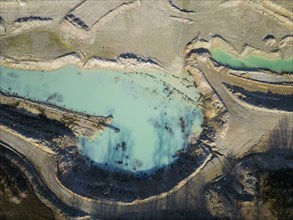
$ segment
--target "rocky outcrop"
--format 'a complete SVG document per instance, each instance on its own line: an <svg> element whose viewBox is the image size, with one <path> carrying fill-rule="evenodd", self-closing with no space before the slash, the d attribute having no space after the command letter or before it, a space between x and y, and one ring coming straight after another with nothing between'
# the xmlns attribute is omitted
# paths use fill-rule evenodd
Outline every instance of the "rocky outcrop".
<svg viewBox="0 0 293 220"><path fill-rule="evenodd" d="M163 70L164 72L164 68L157 64L153 61L150 59L146 59L141 57L135 56L136 57L130 56L132 57L122 56L123 55L120 56L114 60L106 59L98 58L100 57L95 57L89 60L85 63L83 67L88 69L93 68L105 68L123 70L129 71L129 70L150 69L154 69Z"/></svg>
<svg viewBox="0 0 293 220"><path fill-rule="evenodd" d="M202 105L205 117L205 121L209 124L208 125L214 128L218 137L224 137L228 128L227 123L229 119L229 114L228 116L227 110L223 103L219 97L214 91L205 77L203 72L197 66L197 60L206 61L208 60L210 55L207 51L203 52L204 51L198 51L194 50L194 51L189 52L186 59L185 68L193 77L196 85L199 91L202 95L201 104Z"/></svg>
<svg viewBox="0 0 293 220"><path fill-rule="evenodd" d="M221 48L233 55L239 57L243 57L253 55L260 56L269 59L281 59L283 58L282 54L279 50L275 50L268 52L259 49L250 45L246 44L243 47L241 51L236 50L236 48L228 41L219 35L216 34L211 37L207 40L203 39L195 39L186 46L185 53L187 54L194 50L198 49L203 48L207 50L213 50L211 49ZM274 45L278 48L290 47L292 43L292 36L287 36L285 37L278 43L273 35L268 35L264 37L263 41L265 45Z"/></svg>
<svg viewBox="0 0 293 220"><path fill-rule="evenodd" d="M5 34L6 33L6 29L4 20L0 15L0 36Z"/></svg>
<svg viewBox="0 0 293 220"><path fill-rule="evenodd" d="M212 216L220 218L239 219L277 219L285 213L285 216L289 216L289 214L292 210L287 199L281 199L288 196L281 194L291 189L293 184L289 180L292 176L292 159L285 159L287 154L292 155L292 152L285 152L277 154L270 152L263 154L253 154L236 161L230 161L225 164L226 168L226 174L215 179L205 186L205 202L208 209Z"/></svg>
<svg viewBox="0 0 293 220"><path fill-rule="evenodd" d="M14 35L22 32L26 30L33 29L38 27L47 25L51 23L52 23L53 19L49 17L42 17L34 16L30 16L28 17L21 17L16 19L10 27L9 30L8 30L10 34Z"/></svg>
<svg viewBox="0 0 293 220"><path fill-rule="evenodd" d="M92 116L80 113L75 113L71 111L59 108L60 107L46 105L39 103L32 102L24 99L15 97L7 96L2 94L0 97L0 102L1 104L13 106L24 110L36 115L41 115L44 117L62 122L69 128L77 135L81 135L89 137L92 137L98 134L103 132L105 126L111 124L111 117L104 117Z"/></svg>
<svg viewBox="0 0 293 220"><path fill-rule="evenodd" d="M268 35L264 37L263 40L263 41L266 46L272 46L270 47L275 46L276 46L277 42L276 38L272 35Z"/></svg>
<svg viewBox="0 0 293 220"><path fill-rule="evenodd" d="M279 48L290 47L288 48L293 47L293 35L288 35L290 36L284 36L286 37L282 38L278 45Z"/></svg>
<svg viewBox="0 0 293 220"><path fill-rule="evenodd" d="M191 10L189 10L185 8L180 8L175 2L177 1L172 0L168 0L168 3L171 8L177 12L182 13L190 14L194 14L195 12Z"/></svg>
<svg viewBox="0 0 293 220"><path fill-rule="evenodd" d="M6 66L18 69L37 70L54 70L62 67L68 64L73 64L79 67L88 69L95 68L105 68L117 70L123 70L130 71L142 69L157 69L165 72L165 69L151 59L132 55L128 55L122 54L115 59L106 59L98 57L94 57L90 59L85 61L80 58L80 56L74 53L72 53L50 60L46 61L26 60L20 60L14 59L10 57L0 55L0 65Z"/></svg>
<svg viewBox="0 0 293 220"><path fill-rule="evenodd" d="M126 2L121 4L117 1L116 4L119 3L116 7L109 8L109 11L100 11L101 5L95 4L91 5L92 1L85 1L74 9L64 17L60 24L60 29L68 34L73 37L83 41L91 41L94 37L97 31L98 31L103 27L108 24L114 19L122 14L126 13L136 8L140 7L141 3L140 0L137 0L133 2ZM107 4L107 2L102 2L99 4ZM109 6L105 5L104 7L106 8ZM92 16L87 16L90 14ZM86 11L86 14L83 12Z"/></svg>
<svg viewBox="0 0 293 220"><path fill-rule="evenodd" d="M20 60L14 59L10 57L0 55L0 65L7 66L18 69L37 70L41 70L39 69L46 70L52 70L57 69L62 67L66 64L74 64L80 67L83 65L83 62L77 54L73 53L72 54L68 54L57 58L52 60L43 61L29 60Z"/></svg>

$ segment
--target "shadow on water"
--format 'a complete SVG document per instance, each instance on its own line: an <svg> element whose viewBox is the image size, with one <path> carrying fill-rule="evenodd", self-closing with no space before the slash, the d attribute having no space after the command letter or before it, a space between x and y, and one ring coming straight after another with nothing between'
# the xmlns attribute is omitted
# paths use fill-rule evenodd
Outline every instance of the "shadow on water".
<svg viewBox="0 0 293 220"><path fill-rule="evenodd" d="M126 166L130 166L129 162L130 158L132 158L133 154L133 150L134 144L131 132L127 127L121 126L121 128L120 132L115 135L115 138L110 135L108 137L108 151L107 155L104 155L107 157L107 161L111 162L109 161L115 162L118 168Z"/></svg>
<svg viewBox="0 0 293 220"><path fill-rule="evenodd" d="M99 143L99 137L94 141L90 141L85 137L80 137L80 145L82 146L82 150L84 155L93 155L93 154L97 156L101 162L91 161L91 164L98 167L104 168L111 171L118 171L126 173L131 172L124 169L133 165L133 153L134 143L131 131L127 127L123 126L116 126L119 127L119 133L112 129L102 135L106 135L105 139L107 139L104 143ZM96 149L102 148L101 144L107 144L107 147L105 151L100 151Z"/></svg>
<svg viewBox="0 0 293 220"><path fill-rule="evenodd" d="M90 166L91 162L81 155L75 146L60 149L56 142L56 151L59 152L58 156L58 177L62 184L78 194L88 197L99 198L110 198L116 200L131 201L135 198L145 198L171 189L180 181L190 174L197 167L202 163L207 154L205 150L201 151L197 154L190 157L188 151L192 152L196 149L201 149L202 145L190 146L185 154L180 154L176 160L165 168L165 167L156 168L156 173L147 176L146 174L139 171L134 172L123 170L120 165L115 167L115 171L120 169L120 172L109 172L104 168L104 164L100 164L100 168ZM12 128L22 134L29 137L35 137L42 140L47 144L52 143L52 138L68 136L74 138L73 134L68 128L63 125L47 118L43 118L39 115L32 115L31 113L17 109L13 107L3 105L0 109L1 110L0 119L4 125ZM126 129L122 126L116 125L121 128L121 132L117 133L108 128L114 138L110 138L112 142L110 155L107 155L107 149L103 155L104 159L115 160L123 155L123 165L126 161L126 154L129 161L133 156L134 147L133 135L131 131ZM188 122L185 131L188 133L191 125L196 118L196 112L191 111L184 115L183 113L182 118ZM181 141L184 134L180 131L180 114L177 118L167 118L167 122L172 123L175 136L175 128L179 129L178 135ZM167 139L171 144L172 131L165 131L162 136L158 136L159 143L164 143ZM158 124L161 124L164 131L164 117L164 112L157 118ZM78 200L73 196L71 203L75 206L79 206ZM50 191L46 191L48 194L48 199L56 199ZM87 145L87 140L81 138L80 140L82 145ZM126 147L124 151L121 143L122 139L126 143ZM119 150L115 153L115 148L120 142ZM35 168L28 164L29 168L35 171ZM106 143L108 146L108 136L106 136ZM1 148L0 154L5 152ZM62 169L64 164L67 169ZM91 154L90 147L88 153ZM76 210L72 210L73 215ZM70 210L67 206L65 209Z"/></svg>
<svg viewBox="0 0 293 220"><path fill-rule="evenodd" d="M120 132L116 134L112 129L104 132L105 137L98 137L93 142L84 137L80 137L80 144L84 155L97 155L92 159L91 164L98 167L113 171L117 171L125 173L140 174L146 174L150 175L160 169L165 167L175 161L177 157L178 157L187 150L190 142L190 137L193 125L198 113L195 111L187 110L176 118L173 116L169 116L166 112L162 111L157 118L153 118L149 119L149 122L153 127L155 135L154 144L150 146L141 146L144 148L153 148L150 153L153 155L145 155L145 157L150 157L150 160L140 161L135 155L134 151L138 144L145 144L143 143L134 143L134 140L132 131L126 127L118 125ZM141 169L147 162L151 163L151 168ZM107 147L103 147L104 143ZM106 140L101 141L102 138ZM143 155L143 149L141 153ZM139 158L144 158L143 156Z"/></svg>
<svg viewBox="0 0 293 220"><path fill-rule="evenodd" d="M192 111L186 111L182 116L178 116L178 118L170 118L162 111L157 119L149 121L153 124L156 135L155 148L153 158L154 169L148 171L152 172L171 163L174 159L174 158L178 156L178 153L186 150L189 144L189 137L192 131L192 126L196 117L196 113ZM179 148L177 147L180 146L179 150L175 150Z"/></svg>
<svg viewBox="0 0 293 220"><path fill-rule="evenodd" d="M166 118L166 117L162 111L157 119L152 121L156 135L156 139L154 148L153 161L154 167L159 167L163 165L163 157L168 157L168 162L170 162L170 159L168 153L170 153L171 149L171 138L174 137L174 133L172 129L172 125Z"/></svg>

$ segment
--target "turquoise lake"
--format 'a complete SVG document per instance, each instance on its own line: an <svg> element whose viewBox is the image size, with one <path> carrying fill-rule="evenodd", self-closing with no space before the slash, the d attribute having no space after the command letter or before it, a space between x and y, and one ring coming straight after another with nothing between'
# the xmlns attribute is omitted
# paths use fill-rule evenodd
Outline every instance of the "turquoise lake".
<svg viewBox="0 0 293 220"><path fill-rule="evenodd" d="M272 71L280 73L283 72L293 73L293 58L283 59L267 59L259 56L251 55L243 57L237 57L219 48L217 48L210 51L212 56L217 62L222 64L227 65L233 68L245 68L268 69Z"/></svg>
<svg viewBox="0 0 293 220"><path fill-rule="evenodd" d="M108 169L116 169L134 172L141 171L152 171L165 166L176 160L176 152L187 148L192 135L198 135L202 130L203 117L201 109L196 105L199 95L190 76L184 73L179 78L167 73L157 71L151 72L141 71L127 74L121 71L97 69L85 70L72 65L52 71L39 71L19 70L1 67L1 91L7 93L34 100L52 104L65 108L94 115L104 116L113 115L112 125L119 128L120 132L116 133L111 129L106 128L104 132L92 140L82 136L78 137L80 151L98 165Z"/></svg>

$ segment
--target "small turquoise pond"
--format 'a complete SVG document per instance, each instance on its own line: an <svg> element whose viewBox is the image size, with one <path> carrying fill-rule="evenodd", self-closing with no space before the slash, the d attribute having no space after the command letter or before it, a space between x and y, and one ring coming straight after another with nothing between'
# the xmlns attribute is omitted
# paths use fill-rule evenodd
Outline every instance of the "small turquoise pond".
<svg viewBox="0 0 293 220"><path fill-rule="evenodd" d="M293 58L285 59L268 59L253 55L251 55L243 57L237 57L219 48L217 48L210 51L213 58L219 63L224 64L222 65L227 65L233 68L245 68L268 69L272 71L280 73L283 72L293 73Z"/></svg>
<svg viewBox="0 0 293 220"><path fill-rule="evenodd" d="M97 135L96 139L90 140L86 137L79 136L79 147L82 153L95 162L97 166L101 166L110 169L116 169L135 172L140 171L152 171L169 164L176 160L176 151L186 149L192 135L202 132L203 115L197 104L199 95L193 84L192 78L186 74L178 77L162 72L145 72L125 73L121 71L117 71L98 69L85 70L72 65L53 71L37 71L19 70L1 67L1 91L10 94L15 93L19 96L56 105L62 107L94 115L106 116L113 115L112 125L119 128L120 132L116 133L111 129L106 129L101 135Z"/></svg>

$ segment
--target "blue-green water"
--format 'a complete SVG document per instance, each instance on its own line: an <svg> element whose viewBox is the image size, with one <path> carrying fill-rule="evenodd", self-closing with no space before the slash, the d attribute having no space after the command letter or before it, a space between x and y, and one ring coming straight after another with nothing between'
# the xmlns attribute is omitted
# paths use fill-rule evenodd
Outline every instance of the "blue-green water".
<svg viewBox="0 0 293 220"><path fill-rule="evenodd" d="M285 59L268 59L253 55L251 55L243 57L237 57L219 48L217 48L210 51L213 58L218 62L222 64L227 65L233 68L237 68L268 69L272 71L280 73L282 72L286 72L293 73L293 58Z"/></svg>
<svg viewBox="0 0 293 220"><path fill-rule="evenodd" d="M191 134L201 132L203 119L202 113L196 104L199 95L194 87L187 86L181 80L163 72L125 73L118 71L114 71L98 69L86 70L71 65L54 71L38 71L18 70L1 67L1 92L14 93L19 96L56 105L81 112L85 112L89 114L106 116L113 115L113 126L120 128L120 132L116 133L110 129L105 129L102 135L99 135L92 141L85 137L79 137L79 147L82 153L94 161L100 166L131 171L145 171L158 168L171 163L176 159L175 155L178 150L187 148Z"/></svg>

